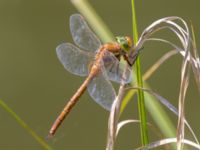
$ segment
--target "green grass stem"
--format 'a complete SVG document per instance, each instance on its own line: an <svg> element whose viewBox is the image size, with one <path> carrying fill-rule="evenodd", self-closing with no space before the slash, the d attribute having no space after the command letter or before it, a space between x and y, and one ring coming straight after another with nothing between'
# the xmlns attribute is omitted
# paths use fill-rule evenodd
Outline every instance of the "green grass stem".
<svg viewBox="0 0 200 150"><path fill-rule="evenodd" d="M138 89L138 106L140 121L141 121L140 125L141 137L141 141L143 145L145 145L149 143L148 132L147 121L145 105L144 94L142 90L140 89ZM132 0L132 13L133 29L133 35L134 43L137 43L138 39L137 22L136 15L135 4L134 0ZM143 87L143 82L141 73L140 62L140 58L138 57L136 61L136 70L137 82L137 86L139 87Z"/></svg>
<svg viewBox="0 0 200 150"><path fill-rule="evenodd" d="M1 105L3 109L4 108L6 112L7 112L18 122L16 123L20 123L18 124L27 131L39 144L41 144L42 147L47 150L53 150L53 148L52 148L39 136L22 120L7 104L2 100L0 98L0 107Z"/></svg>

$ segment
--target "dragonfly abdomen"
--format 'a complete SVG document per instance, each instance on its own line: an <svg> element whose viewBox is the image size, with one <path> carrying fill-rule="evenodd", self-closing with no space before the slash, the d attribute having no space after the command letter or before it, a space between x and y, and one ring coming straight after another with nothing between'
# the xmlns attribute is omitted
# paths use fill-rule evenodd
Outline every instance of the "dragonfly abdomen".
<svg viewBox="0 0 200 150"><path fill-rule="evenodd" d="M91 80L92 80L93 76L89 75L83 83L79 88L77 91L71 98L67 103L64 108L60 114L57 118L53 125L52 126L49 132L49 137L53 136L58 128L61 124L65 118L67 116L74 106L78 101L79 99L85 91L87 87Z"/></svg>

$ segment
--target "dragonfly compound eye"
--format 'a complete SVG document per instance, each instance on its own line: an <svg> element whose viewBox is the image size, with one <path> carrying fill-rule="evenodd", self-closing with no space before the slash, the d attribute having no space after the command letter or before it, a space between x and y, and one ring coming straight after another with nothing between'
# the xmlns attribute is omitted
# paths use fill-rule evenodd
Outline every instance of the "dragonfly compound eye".
<svg viewBox="0 0 200 150"><path fill-rule="evenodd" d="M127 37L120 36L116 37L116 39L122 49L126 52L128 52L132 45L132 41L130 37Z"/></svg>
<svg viewBox="0 0 200 150"><path fill-rule="evenodd" d="M133 45L132 38L128 36L124 37L126 38L127 43L130 49Z"/></svg>

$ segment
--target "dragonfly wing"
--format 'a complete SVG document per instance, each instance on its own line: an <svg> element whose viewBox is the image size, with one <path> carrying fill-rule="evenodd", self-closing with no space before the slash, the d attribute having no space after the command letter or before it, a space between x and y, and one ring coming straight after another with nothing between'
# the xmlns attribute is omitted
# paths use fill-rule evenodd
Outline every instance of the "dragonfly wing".
<svg viewBox="0 0 200 150"><path fill-rule="evenodd" d="M79 14L72 14L70 18L70 28L73 39L76 45L80 47L82 49L90 51L95 51L101 46L101 42L100 41L97 37L91 30L87 24L84 18Z"/></svg>
<svg viewBox="0 0 200 150"><path fill-rule="evenodd" d="M94 100L96 102L101 106L107 110L110 110L113 102L115 100L116 94L114 89L110 82L110 81L105 78L104 78L103 74L99 73L101 74L98 74L98 76L94 77L92 81L90 83L87 89L88 89L88 91L90 95Z"/></svg>
<svg viewBox="0 0 200 150"><path fill-rule="evenodd" d="M104 69L106 71L104 71L109 79L110 80L118 83L122 83L122 82L126 83L130 83L132 79L132 68L128 65L125 64L127 63L122 63L124 62L118 60L113 54L107 51L106 51L105 55L103 59Z"/></svg>
<svg viewBox="0 0 200 150"><path fill-rule="evenodd" d="M72 73L76 75L83 76L84 76L88 75L89 71L88 69L89 65L93 60L94 59L94 55L91 53L84 51L81 50L72 44L68 43L64 43L57 46L56 51L58 57L60 61L66 70L67 70Z"/></svg>

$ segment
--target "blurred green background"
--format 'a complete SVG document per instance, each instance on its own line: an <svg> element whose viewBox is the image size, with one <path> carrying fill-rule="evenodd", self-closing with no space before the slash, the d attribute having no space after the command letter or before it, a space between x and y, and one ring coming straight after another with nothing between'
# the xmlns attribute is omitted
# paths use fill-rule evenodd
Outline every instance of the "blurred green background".
<svg viewBox="0 0 200 150"><path fill-rule="evenodd" d="M51 0L0 0L0 98L5 101L33 130L45 140L49 129L52 123L67 101L81 84L85 79L66 72L56 57L55 47L63 42L72 42L71 36L69 30L69 16L77 11L69 0L59 0L55 1ZM54 138L46 141L56 150L67 149L91 149L100 150L105 149L106 143L108 113L91 100L87 93L86 93L73 111L64 122ZM139 33L152 22L160 18L173 15L180 16L188 22L192 21L195 29L197 46L199 46L200 21L198 12L200 1L196 0L189 1L185 0L177 0L159 1L161 0L147 1L136 1L136 5ZM118 0L90 0L90 2L112 31L114 35L132 35L131 18L131 0L126 0L122 1ZM41 150L45 149L23 129L4 109L0 107L0 150ZM180 78L181 56L174 56L161 67L152 78L148 81L154 90L170 100L170 102L177 106ZM197 89L192 76L186 101L186 117L191 124L197 136L200 138L200 134L198 110L200 103ZM140 146L139 125L129 125L122 129L117 140L116 147L117 150L128 149L133 149ZM145 44L144 50L141 55L142 67L143 72L149 68L152 64L170 48L164 44ZM132 118L137 119L137 106L136 101L132 101L123 115L122 118ZM176 127L176 117L170 112L168 112ZM150 140L157 139L159 137L151 136ZM174 38L169 33L168 38L173 40ZM151 123L151 116L147 117Z"/></svg>

